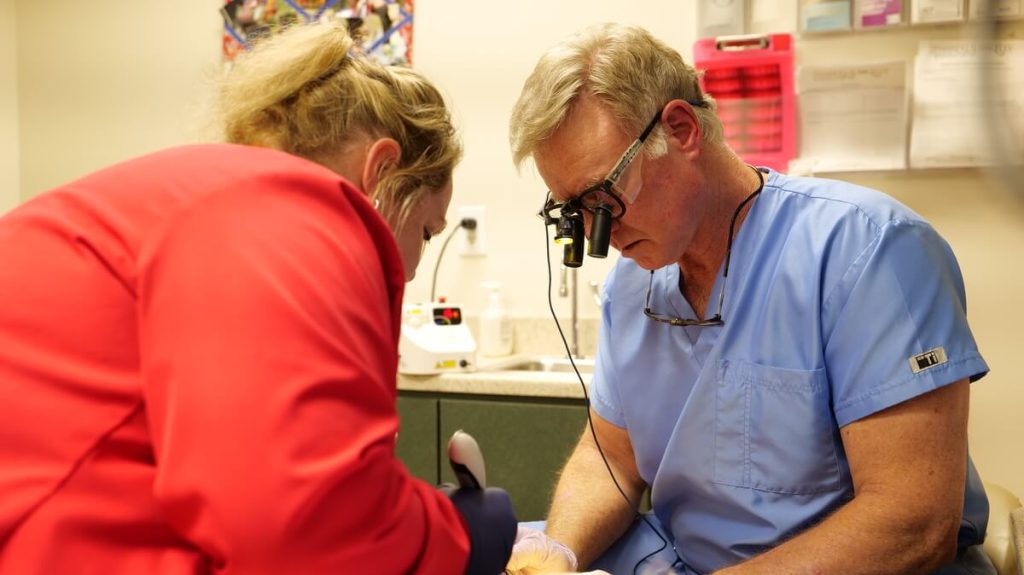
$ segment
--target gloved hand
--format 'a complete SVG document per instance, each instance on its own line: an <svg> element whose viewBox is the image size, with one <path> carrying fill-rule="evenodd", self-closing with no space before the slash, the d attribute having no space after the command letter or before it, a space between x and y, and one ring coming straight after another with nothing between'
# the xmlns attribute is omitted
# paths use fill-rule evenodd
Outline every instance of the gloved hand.
<svg viewBox="0 0 1024 575"><path fill-rule="evenodd" d="M511 558L506 569L507 573L518 575L531 575L535 573L570 572L575 572L578 567L577 560L572 550L540 531L527 527L519 526Z"/></svg>
<svg viewBox="0 0 1024 575"><path fill-rule="evenodd" d="M466 575L494 575L502 573L511 554L516 535L517 521L509 496L504 490L497 488L478 489L472 488L456 488L452 486L442 486L441 490L446 493L463 518L471 543L469 560L465 571Z"/></svg>

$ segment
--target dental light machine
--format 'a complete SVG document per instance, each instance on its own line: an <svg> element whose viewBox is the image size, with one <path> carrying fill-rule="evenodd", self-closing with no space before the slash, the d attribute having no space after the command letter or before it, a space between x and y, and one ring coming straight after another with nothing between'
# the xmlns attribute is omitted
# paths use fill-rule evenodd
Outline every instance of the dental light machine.
<svg viewBox="0 0 1024 575"><path fill-rule="evenodd" d="M462 310L458 307L441 301L424 304L403 305L401 332L399 347L399 372L404 374L421 375L471 371L476 367L476 343L468 327L463 321Z"/></svg>

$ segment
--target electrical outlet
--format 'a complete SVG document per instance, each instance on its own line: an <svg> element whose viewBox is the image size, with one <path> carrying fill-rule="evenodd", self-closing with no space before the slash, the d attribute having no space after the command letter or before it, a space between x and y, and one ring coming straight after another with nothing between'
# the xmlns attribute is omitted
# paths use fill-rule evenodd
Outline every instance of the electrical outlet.
<svg viewBox="0 0 1024 575"><path fill-rule="evenodd" d="M476 219L476 225L475 229L464 229L459 232L461 236L459 255L466 257L481 257L486 255L486 211L485 206L462 206L457 209L458 221L468 218Z"/></svg>

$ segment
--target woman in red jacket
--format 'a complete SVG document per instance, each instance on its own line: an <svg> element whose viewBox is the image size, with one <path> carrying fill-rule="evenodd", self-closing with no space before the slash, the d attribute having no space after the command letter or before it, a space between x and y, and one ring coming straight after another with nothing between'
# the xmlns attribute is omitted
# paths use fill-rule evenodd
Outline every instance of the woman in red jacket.
<svg viewBox="0 0 1024 575"><path fill-rule="evenodd" d="M195 573L497 573L503 568L515 534L515 519L504 491L458 492L451 498L410 476L395 456L397 339L404 281L413 276L424 241L442 230L451 193L451 173L462 153L444 103L434 86L413 71L385 68L352 54L353 42L341 27L321 25L295 28L238 62L220 92L227 144L179 147L122 163L40 195L0 219L0 573L190 574Z"/></svg>

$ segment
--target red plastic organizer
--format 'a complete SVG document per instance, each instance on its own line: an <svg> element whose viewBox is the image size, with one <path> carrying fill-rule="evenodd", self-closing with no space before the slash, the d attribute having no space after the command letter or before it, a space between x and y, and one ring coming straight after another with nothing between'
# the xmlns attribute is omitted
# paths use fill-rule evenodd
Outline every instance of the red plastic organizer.
<svg viewBox="0 0 1024 575"><path fill-rule="evenodd" d="M704 72L701 82L703 89L716 99L726 141L744 161L754 165L767 166L779 171L787 171L789 162L796 154L796 129L792 37L788 34L737 36L699 39L694 46L695 67Z"/></svg>

